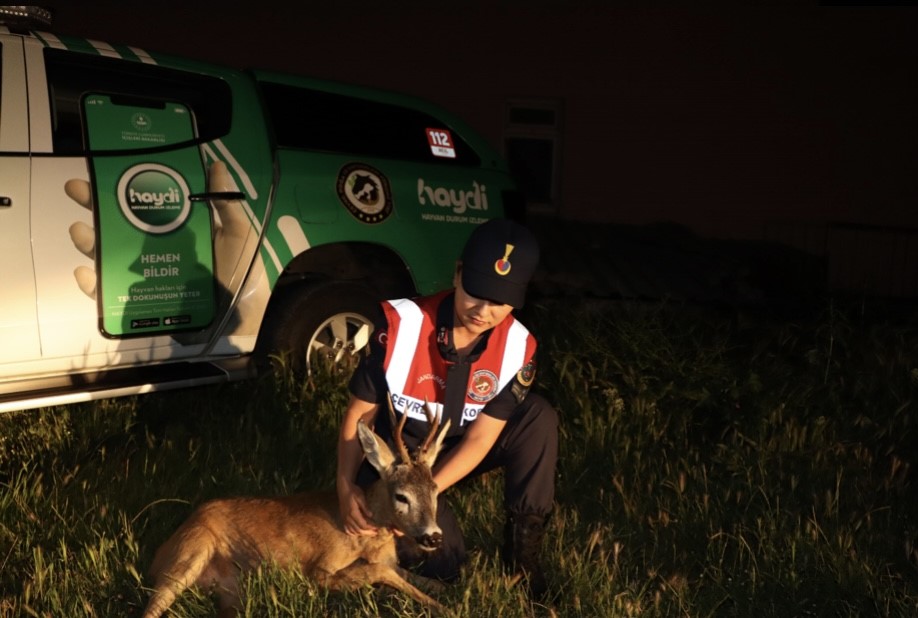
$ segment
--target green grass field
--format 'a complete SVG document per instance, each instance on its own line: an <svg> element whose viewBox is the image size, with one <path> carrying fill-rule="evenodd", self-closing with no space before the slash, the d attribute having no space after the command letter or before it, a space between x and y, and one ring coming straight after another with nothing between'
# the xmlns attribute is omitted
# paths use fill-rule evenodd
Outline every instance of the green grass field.
<svg viewBox="0 0 918 618"><path fill-rule="evenodd" d="M502 571L498 557L503 521L500 474L475 480L450 492L473 552L461 582L437 597L463 616L761 616L918 616L918 434L918 315L892 318L864 306L842 308L832 305L779 318L772 313L685 305L608 303L602 308L547 302L528 307L525 320L541 339L539 386L557 406L562 420L557 504L545 545L546 574L558 600L553 608L534 606ZM333 486L336 427L346 399L345 378L324 377L305 384L285 375L242 383L0 415L0 616L139 616L147 598L145 571L156 548L203 499L239 494L272 494ZM329 593L296 575L266 568L247 578L247 616L423 616L427 611L405 597L372 591ZM173 608L173 616L213 616L214 604L202 593L188 593Z"/></svg>

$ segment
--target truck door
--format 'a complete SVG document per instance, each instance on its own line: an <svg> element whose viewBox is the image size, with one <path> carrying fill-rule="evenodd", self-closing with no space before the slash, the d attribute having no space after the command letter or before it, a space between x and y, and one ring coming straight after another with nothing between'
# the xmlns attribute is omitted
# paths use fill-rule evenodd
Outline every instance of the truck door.
<svg viewBox="0 0 918 618"><path fill-rule="evenodd" d="M94 203L96 287L100 330L106 337L126 337L197 330L207 327L214 318L213 232L210 208L204 200L193 201L193 196L205 194L206 178L199 148L193 143L195 136L193 112L181 102L102 93L87 93L82 96L83 123L91 153L90 164Z"/></svg>
<svg viewBox="0 0 918 618"><path fill-rule="evenodd" d="M204 337L187 344L181 337L206 333L207 326L215 321L212 264L211 212L207 200L194 201L192 195L206 195L204 166L198 144L193 144L195 97L201 98L197 84L218 81L202 75L181 73L133 62L45 47L33 39L25 41L25 58L28 71L32 162L31 213L43 370L47 372L74 372L132 366L203 355L208 340Z"/></svg>
<svg viewBox="0 0 918 618"><path fill-rule="evenodd" d="M0 379L23 361L39 358L41 353L39 342L36 309L36 297L29 218L30 192L30 170L28 116L22 41L17 36L0 35L0 111L0 229L0 283L0 375Z"/></svg>

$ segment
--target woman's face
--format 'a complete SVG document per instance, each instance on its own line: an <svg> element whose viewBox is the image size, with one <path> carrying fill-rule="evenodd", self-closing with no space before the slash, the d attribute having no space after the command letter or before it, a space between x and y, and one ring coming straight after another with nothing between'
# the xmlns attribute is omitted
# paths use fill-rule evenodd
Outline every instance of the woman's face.
<svg viewBox="0 0 918 618"><path fill-rule="evenodd" d="M455 297L455 311L459 324L475 335L479 335L495 327L509 315L513 310L512 306L484 299L480 299L467 293L462 286L461 279L461 273L457 272L454 277Z"/></svg>

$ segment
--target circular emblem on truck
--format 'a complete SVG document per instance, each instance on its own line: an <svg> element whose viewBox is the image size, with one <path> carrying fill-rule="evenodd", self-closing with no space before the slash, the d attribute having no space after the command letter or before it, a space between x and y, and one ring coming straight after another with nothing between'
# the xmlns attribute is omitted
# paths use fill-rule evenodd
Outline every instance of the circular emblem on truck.
<svg viewBox="0 0 918 618"><path fill-rule="evenodd" d="M177 171L162 164L146 163L133 166L123 173L118 183L117 192L118 201L122 212L134 227L151 234L162 234L170 232L181 226L189 216L191 203L188 198L189 190L184 177Z"/></svg>
<svg viewBox="0 0 918 618"><path fill-rule="evenodd" d="M342 203L354 217L363 222L373 224L381 223L391 215L393 209L392 196L388 181L379 171L367 165L361 164L348 164L340 170L336 184L337 194Z"/></svg>

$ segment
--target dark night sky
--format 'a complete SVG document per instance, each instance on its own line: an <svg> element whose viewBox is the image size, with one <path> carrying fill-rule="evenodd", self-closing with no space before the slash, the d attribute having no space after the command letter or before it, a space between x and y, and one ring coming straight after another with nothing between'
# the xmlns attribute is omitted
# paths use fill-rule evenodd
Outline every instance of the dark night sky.
<svg viewBox="0 0 918 618"><path fill-rule="evenodd" d="M86 5L70 4L56 9L55 30L234 66L268 68L398 90L428 98L454 111L498 146L503 102L509 96L563 97L569 120L564 173L568 189L586 185L596 172L578 163L577 154L599 150L609 140L589 138L591 125L607 132L626 156L620 156L624 179L615 200L628 223L627 204L650 217L666 217L667 194L654 194L652 168L679 184L679 195L698 212L709 207L711 220L725 220L737 199L752 192L763 205L749 204L746 211L778 207L775 217L792 216L802 205L813 210L812 217L918 227L918 16L915 7L868 9L787 2L767 8L689 9L611 9L601 2L374 2L355 0L348 2L304 2L292 7L200 2L156 5L106 1ZM641 119L657 112L663 123ZM681 163L696 159L694 170Z"/></svg>

